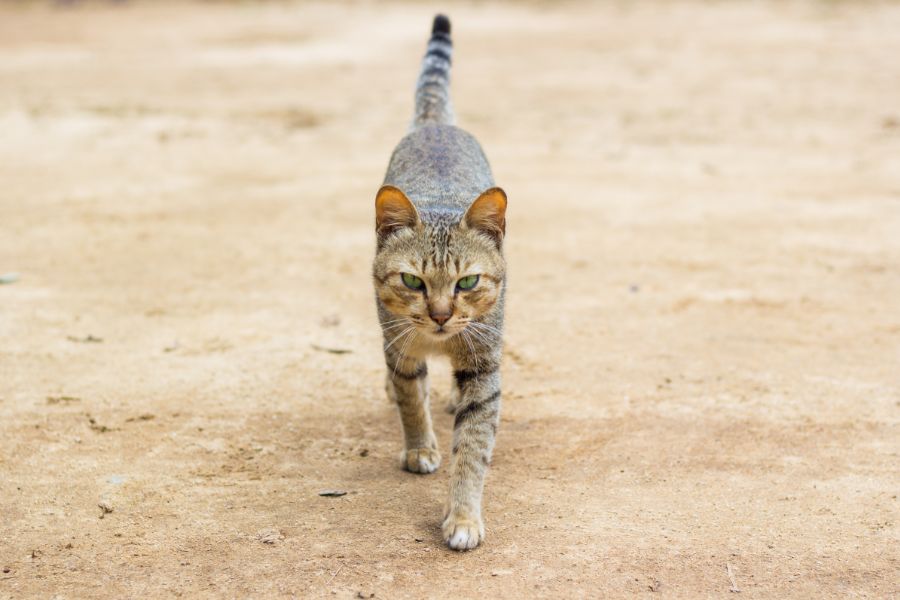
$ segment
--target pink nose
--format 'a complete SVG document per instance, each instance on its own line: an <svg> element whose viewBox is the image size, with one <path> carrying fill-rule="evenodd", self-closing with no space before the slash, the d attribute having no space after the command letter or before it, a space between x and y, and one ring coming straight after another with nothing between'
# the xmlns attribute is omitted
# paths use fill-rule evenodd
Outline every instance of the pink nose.
<svg viewBox="0 0 900 600"><path fill-rule="evenodd" d="M431 319L435 321L438 325L443 326L449 319L452 316L450 312L443 312L441 313L430 313Z"/></svg>

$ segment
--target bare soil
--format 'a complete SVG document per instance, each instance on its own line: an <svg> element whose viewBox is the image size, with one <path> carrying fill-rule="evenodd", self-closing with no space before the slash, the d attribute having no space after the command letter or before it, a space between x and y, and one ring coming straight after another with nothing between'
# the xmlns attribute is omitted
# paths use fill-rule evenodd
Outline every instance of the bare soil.
<svg viewBox="0 0 900 600"><path fill-rule="evenodd" d="M413 84L434 7L410 3L113 3L70 5L4 3L0 10L0 274L18 272L0 290L0 597L651 597L896 597L899 593L898 530L900 371L900 5L871 2L696 2L460 4L445 6L455 26L454 98L460 122L480 138L509 197L509 304L503 421L485 499L486 544L462 555L444 548L438 527L448 472L419 477L398 469L399 419L383 394L383 368L369 277L374 197L390 152L409 124ZM452 420L439 410L450 384L446 366L434 378L436 427L446 449Z"/></svg>

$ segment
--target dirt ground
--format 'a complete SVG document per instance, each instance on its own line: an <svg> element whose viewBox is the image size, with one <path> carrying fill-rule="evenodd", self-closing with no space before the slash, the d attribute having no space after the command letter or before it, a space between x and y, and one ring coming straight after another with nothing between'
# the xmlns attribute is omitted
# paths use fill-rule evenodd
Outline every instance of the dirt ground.
<svg viewBox="0 0 900 600"><path fill-rule="evenodd" d="M68 6L5 2L0 9L0 274L19 273L0 290L0 597L410 597L735 597L897 597L900 439L900 4L774 1L749 3L692 2L467 4L115 3ZM413 85L432 15L440 7L453 17L456 48L453 91L460 122L480 138L510 199L507 251L510 269L502 426L485 496L486 544L462 555L444 548L438 526L448 475L416 476L399 470L400 420L384 396L382 359L369 273L373 249L373 199L392 148L410 123ZM436 406L445 401L451 378L445 365L433 379ZM437 434L446 450L453 419L436 409Z"/></svg>

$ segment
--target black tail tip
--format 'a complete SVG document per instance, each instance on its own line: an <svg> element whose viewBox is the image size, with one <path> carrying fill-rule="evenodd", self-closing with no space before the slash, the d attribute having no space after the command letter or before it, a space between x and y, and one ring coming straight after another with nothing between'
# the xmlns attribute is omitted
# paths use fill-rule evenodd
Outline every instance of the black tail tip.
<svg viewBox="0 0 900 600"><path fill-rule="evenodd" d="M432 31L432 35L439 34L443 34L449 36L451 32L451 24L449 18L445 15L439 14L434 17Z"/></svg>

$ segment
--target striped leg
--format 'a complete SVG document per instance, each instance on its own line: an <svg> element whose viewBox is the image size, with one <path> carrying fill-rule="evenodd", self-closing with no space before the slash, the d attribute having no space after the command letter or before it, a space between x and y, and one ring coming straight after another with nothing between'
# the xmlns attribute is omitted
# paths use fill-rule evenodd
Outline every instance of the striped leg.
<svg viewBox="0 0 900 600"><path fill-rule="evenodd" d="M455 417L451 464L450 489L445 518L442 528L444 538L451 548L458 550L474 549L484 537L484 528L481 516L481 502L485 475L490 461L499 420L501 394L500 387L499 362L475 370L455 365L455 376L460 395Z"/></svg>
<svg viewBox="0 0 900 600"><path fill-rule="evenodd" d="M432 473L438 468L441 458L433 431L429 404L427 367L424 361L412 358L404 358L395 363L396 357L387 354L386 359L388 368L386 386L389 397L397 403L403 427L405 440L405 448L400 457L402 468L415 473Z"/></svg>

